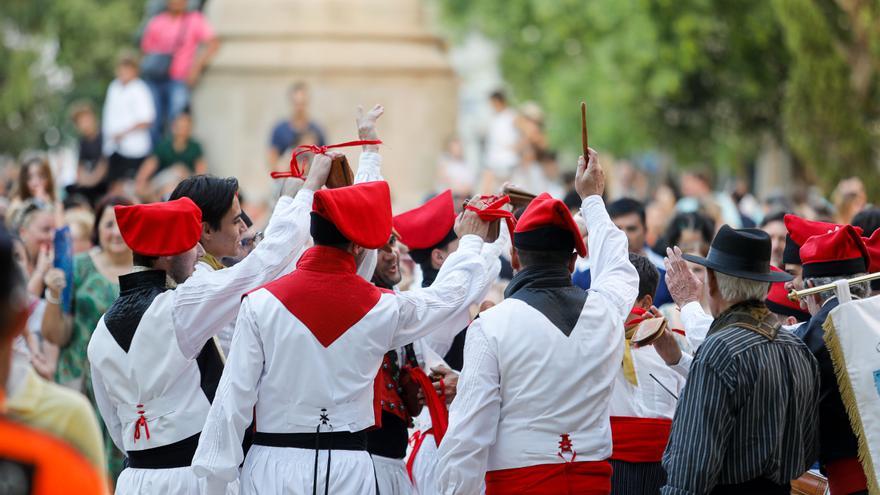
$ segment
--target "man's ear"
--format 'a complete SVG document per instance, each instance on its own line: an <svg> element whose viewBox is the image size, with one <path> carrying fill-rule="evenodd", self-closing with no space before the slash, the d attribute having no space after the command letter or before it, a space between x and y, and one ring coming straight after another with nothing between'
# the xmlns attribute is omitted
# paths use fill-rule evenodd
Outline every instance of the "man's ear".
<svg viewBox="0 0 880 495"><path fill-rule="evenodd" d="M208 223L203 221L202 224L202 239L210 240L213 233L213 230Z"/></svg>
<svg viewBox="0 0 880 495"><path fill-rule="evenodd" d="M651 294L647 294L636 302L636 305L642 309L649 310L653 304L653 297Z"/></svg>
<svg viewBox="0 0 880 495"><path fill-rule="evenodd" d="M433 248L431 252L431 264L434 269L439 269L442 265L447 255L443 250L437 248Z"/></svg>
<svg viewBox="0 0 880 495"><path fill-rule="evenodd" d="M574 273L578 256L579 255L575 252L571 254L568 265L568 269L570 273Z"/></svg>

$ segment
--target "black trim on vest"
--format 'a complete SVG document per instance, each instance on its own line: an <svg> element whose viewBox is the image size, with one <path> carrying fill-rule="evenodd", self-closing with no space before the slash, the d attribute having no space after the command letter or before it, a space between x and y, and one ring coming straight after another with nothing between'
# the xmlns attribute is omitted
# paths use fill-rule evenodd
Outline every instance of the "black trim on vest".
<svg viewBox="0 0 880 495"><path fill-rule="evenodd" d="M224 366L220 353L212 338L205 344L196 359L200 374L200 386L207 398L212 404L216 393Z"/></svg>
<svg viewBox="0 0 880 495"><path fill-rule="evenodd" d="M104 315L104 322L110 334L121 348L127 353L129 349L135 333L144 314L157 296L166 291L166 273L161 270L150 270L128 274L120 277L120 294Z"/></svg>
<svg viewBox="0 0 880 495"><path fill-rule="evenodd" d="M302 433L269 433L257 431L254 435L253 445L259 445L276 447L297 448L311 450L334 450L367 451L367 436L366 431L352 432Z"/></svg>
<svg viewBox="0 0 880 495"><path fill-rule="evenodd" d="M541 313L557 327L564 335L569 336L577 323L584 305L587 299L587 292L572 284L571 275L566 266L558 265L533 265L523 269L513 278L505 291L505 297L521 300Z"/></svg>
<svg viewBox="0 0 880 495"><path fill-rule="evenodd" d="M126 454L129 460L128 467L132 468L147 469L166 469L184 467L190 466L198 444L200 433L199 433L180 441L170 444L150 449L134 451L127 451Z"/></svg>

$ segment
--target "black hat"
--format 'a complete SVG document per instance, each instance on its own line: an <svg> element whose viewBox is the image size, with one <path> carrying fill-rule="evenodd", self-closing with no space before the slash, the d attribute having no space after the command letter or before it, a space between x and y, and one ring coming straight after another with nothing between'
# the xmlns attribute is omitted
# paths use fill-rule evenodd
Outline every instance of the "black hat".
<svg viewBox="0 0 880 495"><path fill-rule="evenodd" d="M738 278L766 282L783 282L792 280L792 276L784 272L772 272L770 266L771 240L767 233L758 229L734 229L727 225L723 225L713 240L707 258L685 254L682 258L706 267L714 271Z"/></svg>
<svg viewBox="0 0 880 495"><path fill-rule="evenodd" d="M802 263L799 252L800 246L792 238L790 234L786 234L786 240L784 249L782 262L785 264L790 264L801 265Z"/></svg>

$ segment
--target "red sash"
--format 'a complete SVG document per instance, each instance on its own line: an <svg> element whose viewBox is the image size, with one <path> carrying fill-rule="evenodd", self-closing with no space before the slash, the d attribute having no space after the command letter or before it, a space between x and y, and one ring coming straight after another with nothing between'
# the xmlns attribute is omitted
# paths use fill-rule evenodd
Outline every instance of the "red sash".
<svg viewBox="0 0 880 495"><path fill-rule="evenodd" d="M608 461L593 461L591 462L566 462L492 471L486 473L486 495L505 495L509 494L528 495L610 495L612 468Z"/></svg>
<svg viewBox="0 0 880 495"><path fill-rule="evenodd" d="M867 490L867 482L864 470L856 457L839 459L826 463L824 467L826 472L831 495L847 495L853 493Z"/></svg>
<svg viewBox="0 0 880 495"><path fill-rule="evenodd" d="M613 449L611 459L627 462L637 463L660 462L668 441L672 423L671 419L653 418L621 417L611 416L611 422Z"/></svg>

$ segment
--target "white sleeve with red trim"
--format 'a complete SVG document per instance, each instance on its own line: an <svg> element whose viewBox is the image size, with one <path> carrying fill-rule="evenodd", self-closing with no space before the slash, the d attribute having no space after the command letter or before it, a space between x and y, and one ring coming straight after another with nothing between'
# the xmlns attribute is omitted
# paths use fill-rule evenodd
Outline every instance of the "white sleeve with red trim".
<svg viewBox="0 0 880 495"><path fill-rule="evenodd" d="M448 257L443 264L433 284L429 287L410 290L399 293L396 297L399 313L392 342L391 348L401 347L429 334L433 331L448 324L450 318L459 314L465 308L477 301L483 292L487 276L485 262L481 254L483 240L475 235L466 235L460 239L458 249Z"/></svg>
<svg viewBox="0 0 880 495"><path fill-rule="evenodd" d="M714 318L705 312L699 302L694 301L687 304L681 308L681 319L687 338L695 352L705 340Z"/></svg>
<svg viewBox="0 0 880 495"><path fill-rule="evenodd" d="M437 479L437 494L480 494L488 463L489 447L495 443L501 407L500 373L496 351L490 343L481 327L481 320L477 319L470 326L464 349L464 360L466 364L458 380L457 394L450 407L449 426L438 450Z"/></svg>
<svg viewBox="0 0 880 495"><path fill-rule="evenodd" d="M193 459L192 466L197 476L207 478L214 484L230 483L238 478L240 465L244 457L242 449L243 435L253 419L253 409L257 399L258 384L263 370L264 350L249 298L245 298L241 305L229 355Z"/></svg>
<svg viewBox="0 0 880 495"><path fill-rule="evenodd" d="M210 272L200 270L173 291L172 321L180 348L185 356L192 359L196 357L206 342L236 318L242 295L279 277L295 255L310 238L310 214L314 191L302 188L294 198L282 197L278 202L265 232L264 240L246 257L233 267Z"/></svg>

